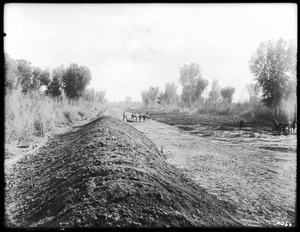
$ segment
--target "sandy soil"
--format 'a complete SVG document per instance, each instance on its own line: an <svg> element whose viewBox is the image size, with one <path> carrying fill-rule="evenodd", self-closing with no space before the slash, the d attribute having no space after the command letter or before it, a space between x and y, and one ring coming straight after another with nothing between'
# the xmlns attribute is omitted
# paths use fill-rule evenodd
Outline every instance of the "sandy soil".
<svg viewBox="0 0 300 232"><path fill-rule="evenodd" d="M112 108L107 110L107 116L100 116L85 124L79 125L64 133L57 134L52 137L40 147L24 155L16 154L14 161L5 160L5 226L13 228L31 228L102 227L187 227L195 226L208 227L233 227L246 225L237 220L237 206L213 195L184 174L177 168L166 161L166 157L148 137L148 134L139 131L144 129L149 131L149 137L153 138L162 125L160 137L170 136L170 140L178 134L184 139L186 135L174 130L174 135L170 134L173 130L166 125L153 122L135 125L123 122L111 116L119 117L121 110ZM182 161L182 154L174 151L174 160ZM158 130L151 132L151 124ZM137 130L131 126L142 127ZM180 151L185 152L184 148Z"/></svg>
<svg viewBox="0 0 300 232"><path fill-rule="evenodd" d="M218 198L232 204L237 207L237 217L240 222L248 226L276 226L280 223L287 222L295 226L296 184L296 154L297 138L295 134L284 136L273 136L269 126L257 125L238 130L236 120L231 120L225 117L217 117L209 116L197 119L191 116L172 116L165 115L161 117L152 117L169 124L161 123L150 119L144 123L129 123L134 127L141 131L163 151L167 158L167 162L177 167L194 180L199 185ZM121 119L123 111L117 108L109 108L110 114ZM129 117L131 112L126 112Z"/></svg>

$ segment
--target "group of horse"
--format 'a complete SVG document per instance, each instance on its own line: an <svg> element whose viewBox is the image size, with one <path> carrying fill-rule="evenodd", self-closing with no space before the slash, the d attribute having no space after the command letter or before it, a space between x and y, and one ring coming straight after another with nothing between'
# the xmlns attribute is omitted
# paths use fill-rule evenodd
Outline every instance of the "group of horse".
<svg viewBox="0 0 300 232"><path fill-rule="evenodd" d="M294 120L291 122L286 123L284 122L279 122L275 119L273 119L273 129L275 133L276 135L276 133L280 135L282 132L285 135L287 135L291 133L291 134L296 132L296 120Z"/></svg>
<svg viewBox="0 0 300 232"><path fill-rule="evenodd" d="M151 114L148 114L148 111L146 114L140 113L132 114L130 119L128 119L124 111L123 116L123 122L126 119L127 122L144 122L151 117Z"/></svg>

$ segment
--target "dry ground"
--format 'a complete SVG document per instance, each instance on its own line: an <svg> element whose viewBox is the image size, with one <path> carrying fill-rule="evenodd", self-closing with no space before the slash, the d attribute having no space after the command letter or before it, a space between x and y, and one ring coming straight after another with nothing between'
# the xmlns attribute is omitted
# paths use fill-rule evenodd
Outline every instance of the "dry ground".
<svg viewBox="0 0 300 232"><path fill-rule="evenodd" d="M130 123L136 128L141 131L155 143L159 148L163 147L164 153L167 157L167 162L176 166L193 179L199 185L218 198L236 206L237 210L237 217L240 222L249 226L277 226L278 222L289 222L295 225L296 187L296 154L297 139L296 134L276 136L272 134L270 125L246 123L246 127L241 130L238 127L238 119L222 116L202 115L198 116L180 113L164 113L152 111L152 120L141 123ZM123 115L119 110L114 109L113 115ZM138 112L131 109L130 112Z"/></svg>
<svg viewBox="0 0 300 232"><path fill-rule="evenodd" d="M245 225L237 219L237 206L209 193L206 186L201 187L175 167L166 161L166 157L158 150L156 145L144 134L130 125L110 116L99 116L86 124L75 127L69 131L55 135L35 150L19 155L6 157L18 157L12 160L8 158L5 161L5 226L14 228L53 227L57 228L74 227L183 227L200 226L209 227L240 226ZM162 130L155 136L156 131L150 132L149 138L162 138L166 136L170 138L170 144L175 135L169 134L168 126L152 121L153 125L158 131L162 125ZM185 148L180 156L174 148L174 164L178 166L176 159L183 160ZM110 109L106 114L120 117L118 110ZM146 124L135 124L136 127L144 125L150 131ZM188 136L183 133L181 137Z"/></svg>

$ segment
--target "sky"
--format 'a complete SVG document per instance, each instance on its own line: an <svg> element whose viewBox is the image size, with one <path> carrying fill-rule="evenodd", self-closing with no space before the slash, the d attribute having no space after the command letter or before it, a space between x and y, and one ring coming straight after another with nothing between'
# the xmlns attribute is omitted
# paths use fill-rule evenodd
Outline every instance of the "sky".
<svg viewBox="0 0 300 232"><path fill-rule="evenodd" d="M178 95L182 88L179 82L180 70L185 64L196 63L200 65L203 78L212 83L213 79L218 79L221 88L231 86L235 88L234 101L238 102L248 98L244 86L252 82L254 78L249 69L249 61L261 42L282 38L287 40L293 39L297 41L297 4L278 3L252 4L248 3L238 4L28 4L9 3L4 6L4 31L7 35L4 39L4 50L11 58L29 60L33 66L51 69L61 65L67 67L72 63L88 67L92 74L92 80L88 87L97 90L105 90L107 101L124 101L126 96L131 97L133 101L142 101L141 92L153 86L164 90L166 82L174 82L178 87ZM202 96L207 96L210 89L210 84Z"/></svg>

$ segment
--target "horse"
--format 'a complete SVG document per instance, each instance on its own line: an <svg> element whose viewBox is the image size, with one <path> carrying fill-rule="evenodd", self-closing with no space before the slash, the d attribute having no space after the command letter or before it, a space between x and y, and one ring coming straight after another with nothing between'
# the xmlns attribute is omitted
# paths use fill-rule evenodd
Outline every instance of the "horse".
<svg viewBox="0 0 300 232"><path fill-rule="evenodd" d="M132 114L131 117L131 119L135 121L136 123L139 117L139 114Z"/></svg>
<svg viewBox="0 0 300 232"><path fill-rule="evenodd" d="M140 114L139 117L139 121L141 121L145 122L145 121L147 117L147 115L145 114Z"/></svg>

